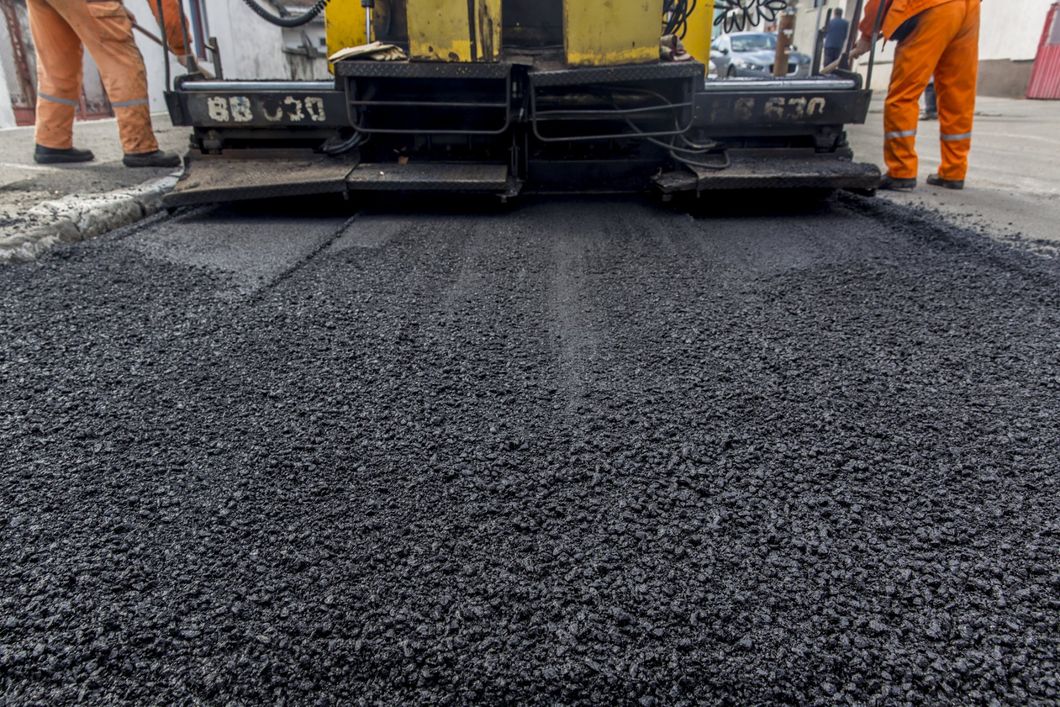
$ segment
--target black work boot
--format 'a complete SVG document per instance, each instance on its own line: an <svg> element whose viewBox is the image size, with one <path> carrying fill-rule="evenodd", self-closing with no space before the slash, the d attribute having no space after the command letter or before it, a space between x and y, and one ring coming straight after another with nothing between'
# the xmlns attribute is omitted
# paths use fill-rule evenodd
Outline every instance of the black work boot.
<svg viewBox="0 0 1060 707"><path fill-rule="evenodd" d="M80 150L75 148L59 149L46 147L36 144L34 154L34 162L41 164L64 164L88 162L94 160L94 154L89 150Z"/></svg>
<svg viewBox="0 0 1060 707"><path fill-rule="evenodd" d="M947 180L942 178L937 174L932 174L927 179L927 183L931 185L953 190L964 190L964 180Z"/></svg>
<svg viewBox="0 0 1060 707"><path fill-rule="evenodd" d="M878 188L882 190L910 192L914 190L917 186L917 182L916 178L894 178L889 175L885 175L882 179Z"/></svg>
<svg viewBox="0 0 1060 707"><path fill-rule="evenodd" d="M147 153L131 154L125 154L122 161L126 167L135 168L174 168L181 165L181 156L159 150Z"/></svg>

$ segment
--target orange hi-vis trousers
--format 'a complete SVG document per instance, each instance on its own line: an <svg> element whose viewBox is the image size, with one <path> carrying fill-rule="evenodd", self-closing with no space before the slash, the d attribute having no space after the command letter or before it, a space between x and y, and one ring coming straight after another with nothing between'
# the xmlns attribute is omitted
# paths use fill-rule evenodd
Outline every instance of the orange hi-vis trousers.
<svg viewBox="0 0 1060 707"><path fill-rule="evenodd" d="M980 13L981 0L953 0L929 9L917 16L917 26L910 35L898 44L885 109L885 159L890 177L905 179L918 177L918 158L915 147L920 108L919 101L933 75L937 94L942 158L939 176L947 180L964 180L967 172L975 109L978 69Z"/></svg>
<svg viewBox="0 0 1060 707"><path fill-rule="evenodd" d="M73 121L81 93L82 75L82 45L89 52L99 69L103 84L116 116L123 150L127 154L149 153L159 149L150 120L147 77L143 59L133 37L132 18L119 0L28 0L29 22L37 54L38 92L36 123L36 142L44 147L63 149L72 147Z"/></svg>

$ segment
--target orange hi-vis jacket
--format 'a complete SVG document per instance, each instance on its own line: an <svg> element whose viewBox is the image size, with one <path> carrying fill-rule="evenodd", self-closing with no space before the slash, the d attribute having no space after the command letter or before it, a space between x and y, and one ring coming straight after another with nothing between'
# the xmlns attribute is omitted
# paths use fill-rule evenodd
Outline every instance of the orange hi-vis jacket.
<svg viewBox="0 0 1060 707"><path fill-rule="evenodd" d="M865 38L871 39L881 2L886 2L889 6L886 11L881 28L882 34L889 39L893 37L894 33L907 21L929 9L951 2L956 0L869 0L865 7L859 29Z"/></svg>

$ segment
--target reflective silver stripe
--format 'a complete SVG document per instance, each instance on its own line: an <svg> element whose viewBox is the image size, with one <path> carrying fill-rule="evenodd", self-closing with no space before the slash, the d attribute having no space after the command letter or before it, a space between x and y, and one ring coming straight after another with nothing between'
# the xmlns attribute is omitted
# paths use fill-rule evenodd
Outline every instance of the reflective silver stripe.
<svg viewBox="0 0 1060 707"><path fill-rule="evenodd" d="M961 134L943 134L940 136L942 141L950 142L971 139L972 135L972 132L969 132Z"/></svg>
<svg viewBox="0 0 1060 707"><path fill-rule="evenodd" d="M38 91L38 97L45 100L59 104L77 107L80 103L75 100L61 98L52 96Z"/></svg>
<svg viewBox="0 0 1060 707"><path fill-rule="evenodd" d="M885 140L899 139L902 138L914 137L918 134L916 130L910 130L906 131L899 131L889 132L885 134Z"/></svg>
<svg viewBox="0 0 1060 707"><path fill-rule="evenodd" d="M117 101L111 103L112 107L118 108L123 107L128 107L140 105L148 105L149 102L147 98L143 98L141 99L137 99L126 101Z"/></svg>

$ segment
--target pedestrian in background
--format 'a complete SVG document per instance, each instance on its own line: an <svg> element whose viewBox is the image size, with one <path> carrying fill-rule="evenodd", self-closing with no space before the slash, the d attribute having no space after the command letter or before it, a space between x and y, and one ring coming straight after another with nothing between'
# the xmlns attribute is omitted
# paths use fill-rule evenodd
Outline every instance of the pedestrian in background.
<svg viewBox="0 0 1060 707"><path fill-rule="evenodd" d="M844 18L842 9L836 9L832 17L827 24L825 29L824 52L824 66L830 66L838 61L846 45L850 29L850 22Z"/></svg>
<svg viewBox="0 0 1060 707"><path fill-rule="evenodd" d="M146 70L143 59L133 37L133 19L120 0L27 0L29 23L37 53L38 85L35 162L48 164L88 162L95 158L92 151L73 148L73 125L82 87L82 46L88 51L98 67L108 98L115 113L124 154L123 163L129 167L175 167L180 165L180 156L160 150L151 125ZM179 18L179 0L164 0L170 11ZM167 36L174 34L167 16Z"/></svg>
<svg viewBox="0 0 1060 707"><path fill-rule="evenodd" d="M898 42L885 109L885 137L884 156L888 171L879 187L883 189L910 191L916 187L919 165L915 145L920 108L919 101L933 75L936 88L940 126L942 160L939 172L928 177L928 184L953 189L963 189L968 166L976 97L981 0L890 0L884 11L882 29L883 36ZM861 35L851 56L857 58L868 53L876 39L873 35L882 0L869 0L860 27Z"/></svg>
<svg viewBox="0 0 1060 707"><path fill-rule="evenodd" d="M920 117L921 121L934 121L938 119L937 96L935 88L934 79L929 83L925 90L923 99L924 101L924 107Z"/></svg>

